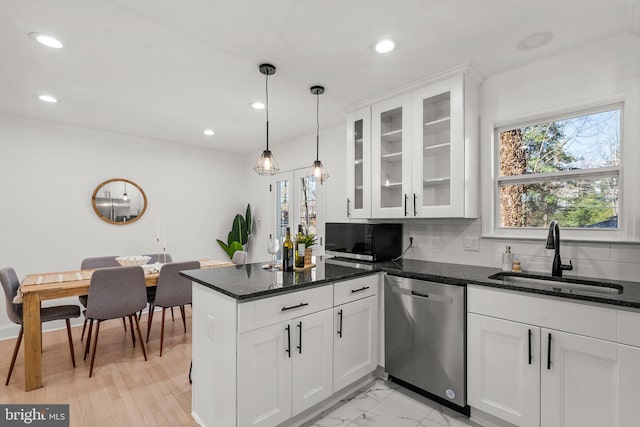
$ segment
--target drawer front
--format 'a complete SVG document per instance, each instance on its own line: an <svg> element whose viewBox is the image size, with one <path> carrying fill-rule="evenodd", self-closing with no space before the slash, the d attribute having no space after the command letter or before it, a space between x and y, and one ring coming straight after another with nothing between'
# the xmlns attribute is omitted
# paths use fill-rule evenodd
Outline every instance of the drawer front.
<svg viewBox="0 0 640 427"><path fill-rule="evenodd" d="M468 290L468 311L527 324L613 341L617 339L617 310L600 306L578 303L565 299L540 295L536 296L516 291L500 290L478 286L470 286ZM481 291L477 292L473 289Z"/></svg>
<svg viewBox="0 0 640 427"><path fill-rule="evenodd" d="M357 300L378 294L377 293L379 277L377 274L340 282L334 284L334 305L337 306L348 302Z"/></svg>
<svg viewBox="0 0 640 427"><path fill-rule="evenodd" d="M640 312L618 310L618 342L621 343L633 346L640 347Z"/></svg>
<svg viewBox="0 0 640 427"><path fill-rule="evenodd" d="M288 320L332 307L333 299L333 287L331 284L324 286L263 299L254 302L254 324L252 329Z"/></svg>

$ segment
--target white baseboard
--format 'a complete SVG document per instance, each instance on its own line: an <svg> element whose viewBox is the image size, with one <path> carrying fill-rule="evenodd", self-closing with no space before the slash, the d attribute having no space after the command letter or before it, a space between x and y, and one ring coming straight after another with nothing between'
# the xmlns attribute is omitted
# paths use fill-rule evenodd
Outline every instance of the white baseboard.
<svg viewBox="0 0 640 427"><path fill-rule="evenodd" d="M492 415L472 407L471 410L471 415L470 417L471 421L475 422L485 427L516 427L514 424L507 422Z"/></svg>

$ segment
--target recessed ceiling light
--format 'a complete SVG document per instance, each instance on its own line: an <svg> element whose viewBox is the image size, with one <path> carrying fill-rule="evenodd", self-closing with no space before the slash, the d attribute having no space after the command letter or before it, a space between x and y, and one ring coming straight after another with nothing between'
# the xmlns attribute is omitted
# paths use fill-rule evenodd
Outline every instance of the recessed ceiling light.
<svg viewBox="0 0 640 427"><path fill-rule="evenodd" d="M252 108L260 110L265 108L265 104L261 102L257 101L253 102L251 102L250 105Z"/></svg>
<svg viewBox="0 0 640 427"><path fill-rule="evenodd" d="M51 103L57 103L58 101L56 98L50 95L46 95L44 94L38 96L38 99L44 102Z"/></svg>
<svg viewBox="0 0 640 427"><path fill-rule="evenodd" d="M48 47L58 49L62 48L63 44L57 39L49 35L41 33L30 33L29 36L34 40Z"/></svg>
<svg viewBox="0 0 640 427"><path fill-rule="evenodd" d="M374 48L376 52L381 53L388 53L394 50L395 48L395 43L393 40L389 39L385 39L381 40L376 43Z"/></svg>
<svg viewBox="0 0 640 427"><path fill-rule="evenodd" d="M206 129L202 132L206 135L208 136L212 136L216 133L212 130L210 129Z"/></svg>
<svg viewBox="0 0 640 427"><path fill-rule="evenodd" d="M538 32L525 37L516 43L517 48L524 51L536 49L541 47L549 43L553 38L553 33L549 32Z"/></svg>

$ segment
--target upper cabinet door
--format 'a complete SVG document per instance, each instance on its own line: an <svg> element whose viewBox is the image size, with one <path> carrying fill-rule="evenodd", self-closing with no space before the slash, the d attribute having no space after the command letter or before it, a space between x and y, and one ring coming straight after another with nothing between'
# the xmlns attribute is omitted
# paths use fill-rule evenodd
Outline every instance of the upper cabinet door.
<svg viewBox="0 0 640 427"><path fill-rule="evenodd" d="M463 76L460 75L413 92L413 144L412 215L418 217L457 217L464 216L465 188L465 138Z"/></svg>
<svg viewBox="0 0 640 427"><path fill-rule="evenodd" d="M371 109L369 107L350 113L347 123L347 182L348 194L346 202L346 213L348 218L367 218L371 217Z"/></svg>
<svg viewBox="0 0 640 427"><path fill-rule="evenodd" d="M411 138L411 94L407 94L373 105L372 112L372 218L392 218L409 217L413 214L411 204Z"/></svg>

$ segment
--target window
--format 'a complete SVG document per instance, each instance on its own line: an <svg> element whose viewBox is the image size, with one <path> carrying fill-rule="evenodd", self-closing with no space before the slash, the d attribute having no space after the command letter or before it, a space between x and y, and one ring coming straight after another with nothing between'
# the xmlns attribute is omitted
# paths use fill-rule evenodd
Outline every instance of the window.
<svg viewBox="0 0 640 427"><path fill-rule="evenodd" d="M620 184L622 104L610 106L547 120L496 129L498 145L497 202L497 226L503 228L528 228L547 227L552 220L556 220L562 228L619 230L620 226L621 189Z"/></svg>

